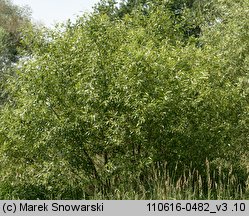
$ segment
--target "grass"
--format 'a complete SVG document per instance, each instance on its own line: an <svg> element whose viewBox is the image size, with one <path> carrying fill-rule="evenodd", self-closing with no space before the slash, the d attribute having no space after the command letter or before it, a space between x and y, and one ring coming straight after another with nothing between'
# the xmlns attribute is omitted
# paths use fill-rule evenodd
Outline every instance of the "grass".
<svg viewBox="0 0 249 216"><path fill-rule="evenodd" d="M138 174L137 169L132 172L113 175L110 177L103 179L102 184L98 184L97 181L89 185L76 185L72 184L65 186L65 190L59 190L50 186L49 188L44 185L29 186L28 184L12 186L16 183L13 182L9 184L5 183L0 185L0 199L49 199L53 200L60 199L62 200L71 199L110 200L249 200L249 186L248 171L246 174L247 179L242 177L235 172L232 168L228 169L223 169L219 167L212 171L207 161L205 171L200 173L198 170L192 169L185 169L178 173L177 166L174 171L168 169L167 164L161 165L150 165Z"/></svg>
<svg viewBox="0 0 249 216"><path fill-rule="evenodd" d="M152 166L145 173L145 177L136 177L135 179L133 175L126 175L125 181L119 181L114 177L110 181L109 189L106 191L105 187L101 192L96 192L90 199L134 200L208 200L244 200L249 199L249 189L248 180L243 182L236 174L232 172L232 168L229 170L222 170L221 167L211 172L208 163L206 165L206 173L202 175L196 170L185 170L182 175L178 176L170 174L166 166L164 168Z"/></svg>

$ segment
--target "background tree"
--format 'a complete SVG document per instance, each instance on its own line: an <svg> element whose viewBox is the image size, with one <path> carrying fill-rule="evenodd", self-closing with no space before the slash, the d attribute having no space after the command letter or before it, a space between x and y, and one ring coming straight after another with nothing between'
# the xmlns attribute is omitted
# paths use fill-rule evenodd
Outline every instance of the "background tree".
<svg viewBox="0 0 249 216"><path fill-rule="evenodd" d="M7 0L0 0L0 84L2 89L1 96L3 92L3 86L2 88L3 80L3 75L6 70L10 67L12 63L16 63L22 54L20 53L21 47L21 35L22 29L30 23L30 10L26 7L21 7L14 5L11 1ZM2 99L1 101L0 103L2 103Z"/></svg>
<svg viewBox="0 0 249 216"><path fill-rule="evenodd" d="M21 36L21 29L30 22L30 11L27 7L23 7L23 8L12 4L12 2L7 0L1 0L0 3L0 22L1 32L5 32L2 35L1 40L1 44L4 44L4 48L2 45L1 54L1 65L5 64L9 64L11 62L16 62L18 58L18 47L20 47L21 43L20 44Z"/></svg>

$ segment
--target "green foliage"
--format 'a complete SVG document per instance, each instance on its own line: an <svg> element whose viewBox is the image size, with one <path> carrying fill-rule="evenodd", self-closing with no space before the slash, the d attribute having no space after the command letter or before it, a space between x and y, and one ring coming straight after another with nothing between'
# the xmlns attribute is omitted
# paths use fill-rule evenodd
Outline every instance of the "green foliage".
<svg viewBox="0 0 249 216"><path fill-rule="evenodd" d="M24 7L19 7L15 5L10 1L6 0L1 0L0 3L0 25L1 31L0 42L1 46L0 55L1 58L0 63L0 70L2 70L2 67L7 64L7 65L11 62L16 62L18 58L18 47L20 46L21 32L21 28L22 28L30 22L30 13L28 8ZM2 34L3 30L6 33Z"/></svg>
<svg viewBox="0 0 249 216"><path fill-rule="evenodd" d="M53 199L91 198L95 194L109 194L117 185L112 182L118 182L121 186L129 184L127 177L135 184L134 188L139 190L136 182L142 182L147 191L146 180L151 174L149 169L159 163L159 171L167 161L167 175L171 178L173 186L187 171L194 174L197 170L203 180L200 184L210 185L210 177L213 182L219 181L213 173L226 169L221 187L232 175L242 186L241 191L245 191L247 175L245 168L248 151L248 30L248 13L243 9L249 6L249 1L239 2L225 1L221 3L212 2L220 13L218 19L212 23L206 22L186 9L182 14L178 25L173 18L172 8L161 4L152 5L146 17L143 13L126 14L123 18L112 19L108 13L96 12L88 17L82 17L74 24L69 23L50 31L43 29L30 29L22 40L28 48L28 58L22 60L16 68L16 75L8 79L6 85L10 99L1 111L0 120L0 171L0 187L6 189L2 197L9 193L13 197L28 199L32 198ZM190 35L186 38L186 25L189 17L196 17L197 21L202 24L202 34L197 37ZM208 188L204 187L203 191L210 198ZM207 173L207 159L210 163ZM238 50L237 43L242 44Z"/></svg>
<svg viewBox="0 0 249 216"><path fill-rule="evenodd" d="M24 7L19 7L15 5L9 0L0 0L0 105L6 101L6 95L5 90L3 86L5 82L5 78L6 74L10 73L12 64L17 62L21 56L21 51L23 48L21 45L21 35L22 29L30 23L30 13L28 8Z"/></svg>

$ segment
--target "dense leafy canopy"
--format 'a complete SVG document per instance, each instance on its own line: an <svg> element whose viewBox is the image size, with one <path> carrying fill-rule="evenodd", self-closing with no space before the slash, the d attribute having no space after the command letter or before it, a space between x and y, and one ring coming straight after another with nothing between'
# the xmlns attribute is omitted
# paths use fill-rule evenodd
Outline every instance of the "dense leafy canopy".
<svg viewBox="0 0 249 216"><path fill-rule="evenodd" d="M248 77L249 50L248 13L249 1L212 1L220 16L212 20L212 12L190 11L187 0L181 8L181 18L172 19L176 14L172 7L172 1L151 1L146 17L142 8L136 8L136 13L127 13L121 18L114 18L102 11L96 11L88 17L80 17L75 24L68 23L51 31L29 31L23 40L28 44L32 54L18 65L15 77L11 77L7 84L9 100L1 112L0 120L1 164L0 175L2 188L8 188L7 193L1 192L6 199L6 194L23 198L81 198L82 191L90 194L100 185L108 186L110 177L116 177L116 181L120 183L125 182L125 176L130 173L142 178L146 167L152 164L162 164L167 162L171 171L177 166L181 172L188 166L205 173L205 164L208 159L214 168L219 166L228 167L233 164L237 170L243 172L243 165L248 155L249 110L248 97L249 92ZM198 36L191 34L186 38L186 23L196 17L202 33ZM202 8L208 7L204 1ZM204 18L209 16L208 23Z"/></svg>

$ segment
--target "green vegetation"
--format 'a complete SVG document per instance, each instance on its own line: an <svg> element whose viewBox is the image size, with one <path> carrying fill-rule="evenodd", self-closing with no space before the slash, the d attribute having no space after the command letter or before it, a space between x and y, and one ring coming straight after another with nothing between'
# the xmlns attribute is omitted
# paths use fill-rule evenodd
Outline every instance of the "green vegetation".
<svg viewBox="0 0 249 216"><path fill-rule="evenodd" d="M13 5L11 1L7 0L0 0L0 105L4 103L6 98L3 85L5 81L4 77L11 72L11 68L12 64L17 62L22 55L21 50L23 48L21 42L22 33L22 29L30 23L30 13L28 9L24 7L20 7Z"/></svg>
<svg viewBox="0 0 249 216"><path fill-rule="evenodd" d="M29 9L24 7L23 8L12 4L12 2L8 0L0 0L0 73L2 73L4 68L5 67L9 65L10 63L15 62L17 61L21 54L18 49L21 48L21 39L22 29L30 23L30 14Z"/></svg>
<svg viewBox="0 0 249 216"><path fill-rule="evenodd" d="M4 88L8 98L0 112L0 198L5 199L192 199L249 199L248 179L249 89L248 80L249 46L248 15L249 1L216 0L208 1L174 1L150 0L128 8L116 7L113 1L102 1L91 15L81 17L73 24L69 22L52 30L33 28L23 31L22 46L27 48L26 57L20 60L13 76L8 76Z"/></svg>

